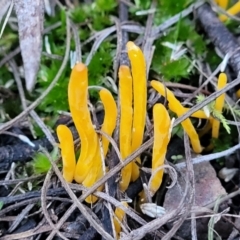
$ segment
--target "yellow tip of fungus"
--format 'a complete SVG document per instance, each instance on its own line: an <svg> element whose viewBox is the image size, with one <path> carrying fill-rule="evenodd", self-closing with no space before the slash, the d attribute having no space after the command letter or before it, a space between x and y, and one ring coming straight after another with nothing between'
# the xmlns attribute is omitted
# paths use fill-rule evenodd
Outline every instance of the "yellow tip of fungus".
<svg viewBox="0 0 240 240"><path fill-rule="evenodd" d="M104 108L104 122L103 122L101 130L110 136L111 136L116 126L117 116L117 107L114 99L111 93L111 92L106 89L102 89L99 93L101 101L102 101ZM109 145L109 140L104 136L102 136L102 144L103 148L104 156L105 157L107 153Z"/></svg>
<svg viewBox="0 0 240 240"><path fill-rule="evenodd" d="M133 43L135 42L129 41L126 46L127 47L127 51L136 50L140 49L139 48L138 46Z"/></svg>
<svg viewBox="0 0 240 240"><path fill-rule="evenodd" d="M86 64L85 66L83 63L76 63L75 67L74 65L74 70L80 72L85 71L83 70L87 70Z"/></svg>

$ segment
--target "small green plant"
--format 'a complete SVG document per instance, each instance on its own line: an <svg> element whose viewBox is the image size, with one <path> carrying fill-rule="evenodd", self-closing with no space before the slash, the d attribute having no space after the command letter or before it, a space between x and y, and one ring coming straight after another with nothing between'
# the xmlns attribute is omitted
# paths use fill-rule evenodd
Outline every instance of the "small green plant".
<svg viewBox="0 0 240 240"><path fill-rule="evenodd" d="M41 153L37 153L33 158L32 165L34 173L39 174L43 174L48 172L51 167L51 164L48 158L45 154L40 152ZM58 155L58 149L56 146L50 154L53 160L55 161L57 159Z"/></svg>
<svg viewBox="0 0 240 240"><path fill-rule="evenodd" d="M214 146L214 148L213 152L215 152L215 153L223 151L230 148L232 145L232 139L231 135L226 135L225 133L224 137L221 135L224 135L220 133L220 135L219 139L212 139L211 142Z"/></svg>
<svg viewBox="0 0 240 240"><path fill-rule="evenodd" d="M157 40L155 45L156 47L155 54L153 59L152 68L163 76L165 81L171 81L178 82L183 78L190 79L191 74L195 73L195 69L192 67L192 63L197 55L203 54L205 52L206 48L205 44L202 38L196 31L192 22L188 20L184 19L180 19L177 25L171 28L167 35ZM188 53L189 49L189 45L191 50L191 55Z"/></svg>
<svg viewBox="0 0 240 240"><path fill-rule="evenodd" d="M237 115L236 116L240 117L240 110L238 106L237 105L233 107L232 108L229 104L225 104L224 107L224 108L228 114L229 112L233 115Z"/></svg>

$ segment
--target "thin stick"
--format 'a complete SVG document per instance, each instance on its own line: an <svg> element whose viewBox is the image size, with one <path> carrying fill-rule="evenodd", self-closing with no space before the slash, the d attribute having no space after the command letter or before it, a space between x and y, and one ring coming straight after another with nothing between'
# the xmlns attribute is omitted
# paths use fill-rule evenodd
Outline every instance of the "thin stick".
<svg viewBox="0 0 240 240"><path fill-rule="evenodd" d="M214 153L198 157L192 158L192 162L193 164L197 164L203 162L205 162L217 159L222 157L227 156L233 153L239 149L240 149L240 143L238 143L238 144L226 150L216 153ZM176 167L180 169L185 167L186 165L186 163L184 162L179 163L175 164Z"/></svg>

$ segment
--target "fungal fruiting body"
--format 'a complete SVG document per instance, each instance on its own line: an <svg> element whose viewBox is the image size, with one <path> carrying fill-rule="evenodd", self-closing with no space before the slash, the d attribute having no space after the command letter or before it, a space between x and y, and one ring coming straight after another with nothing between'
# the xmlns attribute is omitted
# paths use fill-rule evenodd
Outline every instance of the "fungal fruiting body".
<svg viewBox="0 0 240 240"><path fill-rule="evenodd" d="M96 154L99 150L98 138L93 126L91 119L90 114L87 103L88 97L88 74L87 67L81 63L77 63L72 70L68 87L68 96L70 111L72 115L72 118L80 137L81 141L81 151L76 167L74 177L75 181L81 184L86 177L93 164L93 160Z"/></svg>
<svg viewBox="0 0 240 240"><path fill-rule="evenodd" d="M120 207L116 207L115 211L114 222L115 229L117 236L118 240L120 238L121 226L121 224L125 215L124 209L123 211ZM127 202L120 202L126 207L128 206Z"/></svg>
<svg viewBox="0 0 240 240"><path fill-rule="evenodd" d="M222 110L224 105L225 97L225 93L224 93L218 97L215 102L215 106L214 109L220 113L222 113ZM212 137L214 138L218 138L219 134L220 121L218 119L214 118L213 120L212 127ZM219 90L225 87L227 83L227 77L225 73L220 73L218 80L217 90Z"/></svg>
<svg viewBox="0 0 240 240"><path fill-rule="evenodd" d="M132 137L132 151L135 151L142 144L143 140L145 126L146 116L147 92L146 66L145 59L143 53L139 47L132 42L127 42L127 50L131 65L131 70L133 81L133 114ZM132 175L131 180L134 181L139 177L139 168L136 163L133 163L132 170ZM135 159L140 163L140 158Z"/></svg>
<svg viewBox="0 0 240 240"><path fill-rule="evenodd" d="M235 3L232 7L227 10L227 13L231 15L235 15L240 12L240 1L239 1ZM226 21L229 17L226 15L220 15L219 18L221 21Z"/></svg>
<svg viewBox="0 0 240 240"><path fill-rule="evenodd" d="M90 171L88 171L88 173L85 179L83 180L82 185L88 188L94 185L103 175L102 162L101 163L100 147L98 143L98 149L99 149L95 154L93 159L93 163ZM97 201L98 199L98 198L92 195L90 195L84 200L88 203L92 203L91 204ZM101 190L103 188L101 187L97 190Z"/></svg>
<svg viewBox="0 0 240 240"><path fill-rule="evenodd" d="M132 144L132 119L133 115L132 102L132 78L129 67L127 66L120 66L119 71L119 88L120 110L120 127L119 138L120 152L123 159L124 159L130 155L132 151L131 142ZM121 174L120 189L124 192L127 188L131 179L132 171L132 163L130 163L122 169Z"/></svg>
<svg viewBox="0 0 240 240"><path fill-rule="evenodd" d="M218 4L221 8L226 9L228 5L229 0L215 0L216 4Z"/></svg>
<svg viewBox="0 0 240 240"><path fill-rule="evenodd" d="M112 95L109 90L103 89L99 92L99 93L101 101L102 101L104 108L104 121L102 125L101 131L102 131L108 135L111 136L116 126L117 116L117 108L116 104ZM104 136L102 136L102 142L104 157L106 156L108 150L109 144L109 140Z"/></svg>
<svg viewBox="0 0 240 240"><path fill-rule="evenodd" d="M195 112L191 115L191 117L203 119L208 119L209 118L204 111L200 110L199 110ZM184 114L190 110L190 108L184 108Z"/></svg>
<svg viewBox="0 0 240 240"><path fill-rule="evenodd" d="M102 89L99 93L101 99L104 107L104 112L105 112L103 124L101 130L108 135L111 136L114 130L116 125L117 113L117 109L116 104L112 95L107 89ZM85 179L82 184L87 187L90 187L96 182L103 176L103 169L102 165L105 159L105 157L107 153L109 145L109 140L104 136L102 136L103 158L104 158L102 162L101 151L97 151L93 161L94 163L86 178ZM91 195L84 200L89 203L93 203L97 201L98 198L92 195ZM103 186L102 186L98 188L98 192L102 190ZM98 143L98 149L100 148L99 141Z"/></svg>
<svg viewBox="0 0 240 240"><path fill-rule="evenodd" d="M175 98L174 94L161 83L155 80L152 80L151 82L151 86L158 92L167 99L169 103L169 107L171 111L175 112L178 116L179 117L185 113L184 108L180 102L180 101ZM184 129L188 135L190 139L192 147L195 153L199 153L203 150L202 149L198 135L194 127L189 118L185 120L181 123L181 124Z"/></svg>
<svg viewBox="0 0 240 240"><path fill-rule="evenodd" d="M98 136L96 132L92 123L90 114L87 103L88 99L88 76L87 67L81 63L77 63L72 70L68 87L68 95L70 111L72 115L73 121L79 134L81 141L81 150L79 158L76 165L74 176L75 181L82 184L86 187L90 187L103 175L101 161L100 148ZM91 195L84 200L89 203L94 203L97 199L95 196Z"/></svg>
<svg viewBox="0 0 240 240"><path fill-rule="evenodd" d="M153 196L160 186L161 185L164 171L163 169L157 169L161 166L164 165L164 162L168 144L169 144L170 137L171 121L168 112L165 107L161 104L155 104L153 108L153 113L154 135L154 139L152 157L152 175L149 181L149 189L152 195Z"/></svg>
<svg viewBox="0 0 240 240"><path fill-rule="evenodd" d="M236 96L239 100L240 98L240 90L239 88L236 92Z"/></svg>
<svg viewBox="0 0 240 240"><path fill-rule="evenodd" d="M69 106L73 121L79 134L81 142L81 150L78 161L76 163L74 151L73 138L71 132L66 126L60 125L57 130L59 138L63 161L63 174L66 181L70 182L74 179L76 182L81 183L86 187L90 187L102 177L105 166L101 166L104 164L105 157L107 153L109 145L109 141L106 137L102 137L103 155L101 155L99 138L95 130L91 120L90 112L88 108L88 74L87 67L81 63L77 63L72 70L68 87L68 94ZM103 103L105 113L104 120L101 130L106 134L111 136L116 126L117 112L116 104L113 97L109 91L105 89L100 91L100 97ZM95 196L91 195L84 200L89 203L94 203L97 199ZM103 186L102 186L97 189L101 190ZM131 149L131 144L129 144L129 145Z"/></svg>
<svg viewBox="0 0 240 240"><path fill-rule="evenodd" d="M74 143L72 133L70 129L67 126L63 125L59 125L57 128L57 135L60 143L59 146L61 150L62 161L63 163L63 178L68 182L72 182L74 177L74 174L76 163L74 148Z"/></svg>

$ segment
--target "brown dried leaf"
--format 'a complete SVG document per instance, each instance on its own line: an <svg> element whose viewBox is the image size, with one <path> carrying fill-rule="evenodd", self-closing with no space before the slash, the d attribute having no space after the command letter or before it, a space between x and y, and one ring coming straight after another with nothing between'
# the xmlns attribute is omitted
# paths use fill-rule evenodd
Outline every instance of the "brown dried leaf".
<svg viewBox="0 0 240 240"><path fill-rule="evenodd" d="M24 66L26 87L28 91L31 91L34 87L39 66L40 62L42 47L42 34L43 30L44 8L44 4L43 0L14 0L14 6L16 13L18 21L19 35L21 52Z"/></svg>

